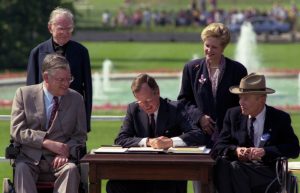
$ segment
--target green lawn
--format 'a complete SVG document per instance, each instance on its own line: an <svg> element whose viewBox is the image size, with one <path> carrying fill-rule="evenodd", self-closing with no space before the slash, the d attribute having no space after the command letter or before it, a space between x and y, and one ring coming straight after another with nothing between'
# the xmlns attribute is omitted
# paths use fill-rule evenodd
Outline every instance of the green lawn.
<svg viewBox="0 0 300 193"><path fill-rule="evenodd" d="M118 132L121 124L118 120L117 122L92 122L92 131L88 135L88 139L87 144L88 150L99 147L101 145L112 144L114 139ZM0 129L2 129L0 137L0 149L2 149L0 156L4 156L4 151L5 147L9 144L9 121L0 121ZM12 173L11 175L12 170L8 163L0 163L0 179L3 179L5 177L11 177ZM298 113L291 114L293 127L297 135L300 137L300 114ZM123 115L125 112L103 112L106 114ZM0 110L0 114L7 114L9 111L9 109L3 109L5 110ZM190 182L189 184L188 193L192 193L192 187ZM105 184L102 187L102 192L105 192ZM96 112L93 114L103 114L100 112ZM2 190L2 183L0 183L0 190ZM299 157L298 159L291 161L300 161Z"/></svg>
<svg viewBox="0 0 300 193"><path fill-rule="evenodd" d="M89 50L93 71L101 71L102 63L105 59L111 59L114 65L113 72L151 71L181 71L185 63L190 60L194 54L198 54L199 57L203 56L203 47L201 41L193 43L175 43L169 42L161 43L129 42L82 42ZM300 48L300 44L296 43L277 44L273 43L259 43L257 46L257 55L259 56L261 65L264 68L289 69L299 69L299 61L295 59L298 58ZM225 51L225 55L233 59L236 47L236 44L229 44Z"/></svg>

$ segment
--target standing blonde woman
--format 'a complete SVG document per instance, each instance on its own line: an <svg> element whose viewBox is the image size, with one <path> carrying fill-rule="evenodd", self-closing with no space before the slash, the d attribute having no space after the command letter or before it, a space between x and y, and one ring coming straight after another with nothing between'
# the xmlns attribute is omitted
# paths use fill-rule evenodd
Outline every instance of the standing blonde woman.
<svg viewBox="0 0 300 193"><path fill-rule="evenodd" d="M229 92L229 87L238 84L243 77L247 75L247 69L240 63L224 56L223 53L230 40L230 33L227 27L221 23L212 23L203 30L201 34L201 38L203 42L204 53L205 57L201 59L192 60L184 66L182 77L182 83L180 92L178 98L185 106L193 119L207 135L207 142L210 147L213 143L213 142L222 128L222 123L227 109L239 105L238 101L239 101L238 97Z"/></svg>
<svg viewBox="0 0 300 193"><path fill-rule="evenodd" d="M212 147L217 138L222 128L223 120L227 109L239 105L239 97L229 92L229 87L239 84L240 80L247 75L247 69L240 63L224 56L223 52L230 41L230 33L228 28L222 23L212 23L205 28L201 33L201 37L203 44L204 53L205 57L201 59L192 60L185 65L183 71L181 89L178 98L185 106L190 116L206 134L207 146ZM194 192L200 192L200 182L194 182Z"/></svg>

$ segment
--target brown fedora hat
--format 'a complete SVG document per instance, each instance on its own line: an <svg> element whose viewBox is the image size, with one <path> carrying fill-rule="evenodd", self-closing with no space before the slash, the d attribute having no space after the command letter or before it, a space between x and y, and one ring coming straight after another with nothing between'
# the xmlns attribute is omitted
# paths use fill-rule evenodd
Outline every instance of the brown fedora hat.
<svg viewBox="0 0 300 193"><path fill-rule="evenodd" d="M230 92L234 94L271 94L275 92L275 90L266 87L265 75L262 75L254 73L252 73L248 75L241 79L240 84L239 86L233 86L229 88Z"/></svg>

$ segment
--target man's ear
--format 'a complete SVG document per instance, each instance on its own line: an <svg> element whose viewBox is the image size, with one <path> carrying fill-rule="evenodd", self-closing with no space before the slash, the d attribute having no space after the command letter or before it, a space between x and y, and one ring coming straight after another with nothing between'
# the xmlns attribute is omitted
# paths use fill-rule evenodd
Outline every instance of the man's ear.
<svg viewBox="0 0 300 193"><path fill-rule="evenodd" d="M158 88L155 92L155 94L160 96L160 89Z"/></svg>
<svg viewBox="0 0 300 193"><path fill-rule="evenodd" d="M51 34L52 34L53 30L52 29L52 24L48 23L48 29Z"/></svg>
<svg viewBox="0 0 300 193"><path fill-rule="evenodd" d="M47 83L49 82L49 74L46 72L45 71L42 75L44 81Z"/></svg>

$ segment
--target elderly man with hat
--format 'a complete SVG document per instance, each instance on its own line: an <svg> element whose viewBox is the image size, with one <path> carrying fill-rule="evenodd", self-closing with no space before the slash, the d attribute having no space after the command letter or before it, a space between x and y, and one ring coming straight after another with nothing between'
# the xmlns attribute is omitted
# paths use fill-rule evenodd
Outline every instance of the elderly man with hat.
<svg viewBox="0 0 300 193"><path fill-rule="evenodd" d="M299 141L292 128L290 115L285 112L266 105L267 94L271 94L275 92L273 89L266 87L265 79L264 75L260 75L255 73L252 73L242 79L239 86L234 86L229 89L231 93L239 95L239 107L233 107L227 111L223 124L223 129L220 134L220 137L213 148L211 155L216 161L214 177L216 189L220 193L245 193L274 192L279 186L276 174L276 162L280 157L295 158L299 156Z"/></svg>

